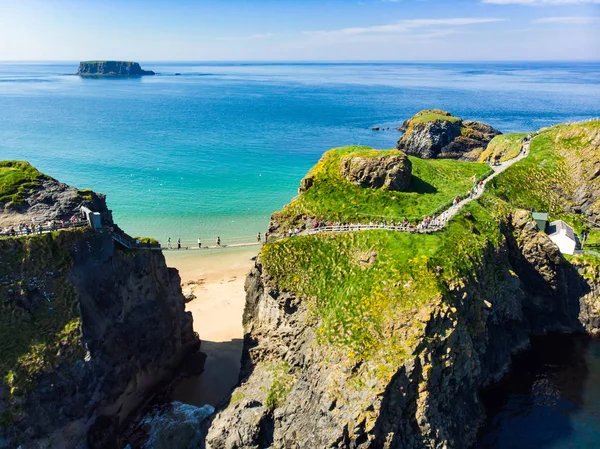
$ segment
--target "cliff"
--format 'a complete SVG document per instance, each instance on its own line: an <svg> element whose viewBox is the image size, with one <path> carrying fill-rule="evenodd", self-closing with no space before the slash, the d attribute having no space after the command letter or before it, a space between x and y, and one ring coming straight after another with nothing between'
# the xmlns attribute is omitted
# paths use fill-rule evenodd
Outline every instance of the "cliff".
<svg viewBox="0 0 600 449"><path fill-rule="evenodd" d="M136 410L150 400L158 385L173 378L183 357L199 349L199 341L192 328L192 317L185 309L185 299L181 291L179 275L176 270L168 268L160 251L120 250L107 232L95 232L87 227L24 237L0 238L0 447L116 448L117 433ZM14 217L22 210L28 213L42 195L45 183L50 182L62 192L50 198L69 198L62 205L71 204L71 190L44 176L38 184L20 192L23 209L10 209ZM103 197L89 192L89 196L106 216L110 216ZM53 213L64 209L45 203Z"/></svg>
<svg viewBox="0 0 600 449"><path fill-rule="evenodd" d="M87 189L78 189L60 182L42 173L25 161L0 161L0 232L4 229L14 227L22 223L45 223L49 221L67 221L73 216L80 217L80 207L84 206L94 211L101 213L103 223L109 226L115 226L112 217L112 212L107 208L105 195L99 194Z"/></svg>
<svg viewBox="0 0 600 449"><path fill-rule="evenodd" d="M590 214L592 198L579 213L569 207L582 197L571 195L586 189L594 161L588 161L581 173L570 169L556 174L582 154L591 154L599 121L542 130L532 141L531 155L490 182L483 196L467 205L442 233L414 234L379 231L319 235L291 238L266 245L246 283L247 297L244 319L245 340L240 384L212 422L206 441L207 448L303 447L386 448L467 448L473 444L486 415L478 393L481 388L499 379L509 368L512 354L528 345L530 336L556 331L600 333L600 260L593 256L564 257L546 235L538 231L526 208L541 208L573 223Z"/></svg>
<svg viewBox="0 0 600 449"><path fill-rule="evenodd" d="M85 61L80 63L78 70L77 75L82 76L122 77L131 76L155 75L155 72L151 71L143 70L137 62L117 61Z"/></svg>
<svg viewBox="0 0 600 449"><path fill-rule="evenodd" d="M423 158L446 158L476 161L492 139L502 133L488 125L474 121L464 121L460 118L456 117L445 111L435 109L421 111L411 118L405 121L400 128L404 133L398 143L397 148L411 155Z"/></svg>

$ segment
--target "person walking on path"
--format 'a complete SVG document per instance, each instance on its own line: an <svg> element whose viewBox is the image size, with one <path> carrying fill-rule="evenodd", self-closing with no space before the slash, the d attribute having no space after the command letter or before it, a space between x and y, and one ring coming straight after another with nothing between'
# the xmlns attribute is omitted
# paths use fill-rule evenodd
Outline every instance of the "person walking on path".
<svg viewBox="0 0 600 449"><path fill-rule="evenodd" d="M199 236L197 240L198 246L198 248L201 249L201 239Z"/></svg>
<svg viewBox="0 0 600 449"><path fill-rule="evenodd" d="M266 231L264 235L264 242L265 244L268 243L268 231Z"/></svg>
<svg viewBox="0 0 600 449"><path fill-rule="evenodd" d="M181 249L181 240L182 239L178 238L177 243L177 248L178 250Z"/></svg>
<svg viewBox="0 0 600 449"><path fill-rule="evenodd" d="M167 249L172 249L171 240L170 236L167 241Z"/></svg>

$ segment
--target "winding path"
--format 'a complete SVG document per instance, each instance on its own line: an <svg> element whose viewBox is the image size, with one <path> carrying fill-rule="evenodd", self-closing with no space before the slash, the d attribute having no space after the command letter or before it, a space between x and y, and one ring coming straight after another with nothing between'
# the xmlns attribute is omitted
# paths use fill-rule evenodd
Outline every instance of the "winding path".
<svg viewBox="0 0 600 449"><path fill-rule="evenodd" d="M451 219L467 204L481 196L485 190L487 183L511 166L526 158L530 152L530 140L523 144L523 148L517 157L511 159L500 164L491 166L493 173L482 181L482 185L478 189L477 193L440 213L438 217L446 217L438 224L431 224L425 228L417 227L413 225L399 225L395 226L385 225L360 224L329 226L322 227L301 231L294 235L313 235L321 233L334 232L349 232L364 231L378 229L400 232L412 232L427 233L436 232L442 230ZM278 240L289 237L290 236L281 236Z"/></svg>

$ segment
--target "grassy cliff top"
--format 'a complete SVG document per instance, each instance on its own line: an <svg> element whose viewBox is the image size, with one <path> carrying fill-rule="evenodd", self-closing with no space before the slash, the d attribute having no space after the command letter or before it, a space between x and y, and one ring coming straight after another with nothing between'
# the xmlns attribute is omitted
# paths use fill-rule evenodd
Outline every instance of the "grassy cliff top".
<svg viewBox="0 0 600 449"><path fill-rule="evenodd" d="M449 112L438 109L431 110L425 110L421 111L414 116L410 120L413 124L418 123L438 121L447 121L452 123L456 123L462 121L462 119L454 116Z"/></svg>
<svg viewBox="0 0 600 449"><path fill-rule="evenodd" d="M529 133L509 133L497 136L489 143L487 148L481 155L478 161L484 163L491 160L498 160L504 162L518 156L521 149L521 142Z"/></svg>
<svg viewBox="0 0 600 449"><path fill-rule="evenodd" d="M81 61L80 64L89 64L108 63L119 63L129 64L133 64L137 63L133 61L111 60L89 60L87 61Z"/></svg>
<svg viewBox="0 0 600 449"><path fill-rule="evenodd" d="M382 378L393 374L404 357L412 352L420 339L428 309L448 299L448 286L477 283L477 272L490 249L498 247L504 240L498 223L516 208L550 211L551 218L561 217L580 228L582 215L566 214L563 207L567 206L560 192L570 192L578 187L577 173L567 168L583 156L588 158L600 132L600 122L588 122L583 124L565 125L544 130L532 140L530 157L512 166L489 183L485 193L479 199L468 204L443 231L428 235L390 232L380 230L289 238L263 247L261 258L265 270L280 289L293 292L304 299L315 320L318 343L355 361L369 361L364 369L376 370ZM377 207L391 203L403 210L420 210L437 203L432 199L440 194L440 204L444 194L461 185L460 180L479 169L480 165L447 161L411 159L423 181L431 183L439 189L438 193L408 192L410 200L400 200L399 193L391 193ZM378 200L348 189L340 183L337 189L333 183L336 178L333 168L341 155L353 150L348 148L330 151L312 172L322 180L321 188L316 181L312 196L308 196L310 189L281 213L302 210L299 205L338 207L342 210L359 205L365 209ZM486 289L503 288L506 274L499 268L486 271ZM390 195L398 196L393 202ZM596 159L600 162L596 146ZM476 298L483 304L484 298Z"/></svg>
<svg viewBox="0 0 600 449"><path fill-rule="evenodd" d="M0 161L0 206L7 203L16 204L20 204L28 191L39 186L41 181L49 178L27 162L23 161Z"/></svg>
<svg viewBox="0 0 600 449"><path fill-rule="evenodd" d="M331 150L325 153L321 159L310 171L307 176L313 178L313 186L303 193L273 217L285 228L292 226L303 214L317 219L347 222L366 222L385 219L398 221L405 217L411 220L418 220L428 215L434 215L448 206L457 195L463 196L473 185L473 178L482 179L492 171L486 165L452 160L426 160L413 157L409 157L412 164L412 179L409 191L403 192L364 188L356 185L347 180L340 171L340 160L346 156L377 157L400 153L396 150L374 150L367 147L350 146Z"/></svg>

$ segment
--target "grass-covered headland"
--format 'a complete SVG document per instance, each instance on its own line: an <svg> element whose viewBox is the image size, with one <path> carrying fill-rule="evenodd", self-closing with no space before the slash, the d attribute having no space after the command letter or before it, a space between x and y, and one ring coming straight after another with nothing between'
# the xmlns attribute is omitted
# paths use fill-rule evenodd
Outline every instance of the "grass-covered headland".
<svg viewBox="0 0 600 449"><path fill-rule="evenodd" d="M289 238L265 246L261 254L262 265L279 288L296 294L306 302L318 326L318 342L342 353L351 359L367 361L364 369L375 370L384 376L392 375L400 359L412 352L424 322L416 318L425 305L446 300L449 286L466 285L473 278L487 251L500 245L504 240L499 224L512 210L521 209L549 211L552 218L563 217L579 231L586 221L582 215L563 212L568 206L565 194L573 191L581 181L571 167L582 154L590 158L586 150L600 134L600 121L559 126L543 130L532 139L530 156L509 168L489 183L484 195L465 206L443 231L428 235L380 231L331 234ZM329 151L308 175L314 177L314 185L273 218L287 222L302 214L354 222L358 213L398 217L419 217L436 212L456 195L463 195L472 184L472 177L485 177L489 169L485 165L445 160L423 160L412 158L414 179L410 193L388 192L362 188L346 182L338 173L339 157L354 152L369 152L364 148L349 147ZM487 285L503 282L502 273L491 272L486 279ZM509 143L522 137L515 135L507 138Z"/></svg>
<svg viewBox="0 0 600 449"><path fill-rule="evenodd" d="M408 157L412 164L412 176L409 191L403 192L364 188L348 181L340 172L340 163L343 157L356 156L364 158L397 154L398 150L374 150L368 147L350 146L331 150L325 153L321 159L306 176L312 178L313 184L309 189L290 203L280 212L274 214L274 219L283 225L284 229L292 227L303 216L324 220L355 223L379 220L397 221L406 218L412 221L420 220L426 216L436 215L448 207L456 196L464 196L473 185L474 181L486 178L492 171L487 165L444 159L433 159L427 160L414 157Z"/></svg>

